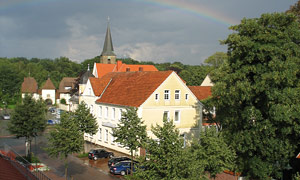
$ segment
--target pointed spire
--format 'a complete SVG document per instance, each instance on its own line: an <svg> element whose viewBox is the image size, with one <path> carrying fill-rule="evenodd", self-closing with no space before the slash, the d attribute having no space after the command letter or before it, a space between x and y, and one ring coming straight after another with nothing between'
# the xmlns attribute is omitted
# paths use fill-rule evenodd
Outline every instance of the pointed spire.
<svg viewBox="0 0 300 180"><path fill-rule="evenodd" d="M114 52L112 51L114 51L113 46L111 35L110 29L109 16L108 19L107 28L105 40L102 53L101 52L101 56L115 56Z"/></svg>

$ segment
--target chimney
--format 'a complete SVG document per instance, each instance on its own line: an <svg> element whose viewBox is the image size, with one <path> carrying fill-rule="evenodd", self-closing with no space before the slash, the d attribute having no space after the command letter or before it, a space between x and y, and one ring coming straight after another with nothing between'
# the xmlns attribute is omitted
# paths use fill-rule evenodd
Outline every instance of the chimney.
<svg viewBox="0 0 300 180"><path fill-rule="evenodd" d="M122 65L122 61L117 61L117 71L119 71L119 69L120 69Z"/></svg>
<svg viewBox="0 0 300 180"><path fill-rule="evenodd" d="M139 71L143 71L143 67L139 67Z"/></svg>

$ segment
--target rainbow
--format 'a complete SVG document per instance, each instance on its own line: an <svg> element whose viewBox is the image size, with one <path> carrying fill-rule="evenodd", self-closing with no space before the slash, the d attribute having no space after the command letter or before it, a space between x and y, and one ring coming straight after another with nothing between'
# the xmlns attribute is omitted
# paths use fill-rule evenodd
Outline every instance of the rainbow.
<svg viewBox="0 0 300 180"><path fill-rule="evenodd" d="M239 21L233 18L227 16L216 11L211 8L205 6L198 3L194 3L190 2L187 0L133 0L133 1L151 4L167 8L180 10L186 13L192 14L206 19L212 21L228 26L235 25L239 23Z"/></svg>
<svg viewBox="0 0 300 180"><path fill-rule="evenodd" d="M189 0L127 0L142 3L149 4L165 8L174 9L180 11L184 13L192 14L199 17L227 26L235 25L239 23L239 21L235 19L220 13L213 9L205 6L201 4L197 3L190 2ZM5 0L1 2L0 3L0 9L2 9L6 7L17 7L28 6L45 3L55 2L59 3L63 0ZM118 1L122 1L124 0L120 0Z"/></svg>

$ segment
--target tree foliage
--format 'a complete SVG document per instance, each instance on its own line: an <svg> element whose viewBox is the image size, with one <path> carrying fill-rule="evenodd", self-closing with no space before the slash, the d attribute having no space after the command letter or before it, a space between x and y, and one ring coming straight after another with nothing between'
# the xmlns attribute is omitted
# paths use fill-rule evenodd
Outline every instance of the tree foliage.
<svg viewBox="0 0 300 180"><path fill-rule="evenodd" d="M208 64L214 67L215 68L217 68L221 66L227 59L227 54L223 52L216 52L205 60L204 63Z"/></svg>
<svg viewBox="0 0 300 180"><path fill-rule="evenodd" d="M67 179L67 173L68 163L67 159L68 155L72 154L73 153L78 153L82 150L84 142L83 135L83 134L79 129L78 125L75 121L74 117L71 114L67 113L62 113L60 124L55 125L55 129L51 130L48 139L48 145L46 149L46 150L51 157L60 157L60 158L65 160L65 175Z"/></svg>
<svg viewBox="0 0 300 180"><path fill-rule="evenodd" d="M221 173L225 170L234 170L235 166L235 160L236 158L235 153L232 147L228 146L225 141L221 134L216 131L217 129L213 127L209 128L211 129L207 129L201 134L199 142L193 143L191 146L190 150L194 155L194 162L190 162L196 164L196 167L201 165L204 166L204 171L209 172L211 177L215 178L217 174Z"/></svg>
<svg viewBox="0 0 300 180"><path fill-rule="evenodd" d="M299 24L296 17L292 14L276 13L271 14L263 14L260 18L248 19L243 19L240 24L230 28L234 31L223 43L228 45L228 61L210 75L215 85L212 89L214 103L217 108L217 120L221 123L224 135L228 141L234 148L238 157L238 167L242 170L243 174L256 179L264 179L271 176L278 178L283 168L286 167L290 159L294 157L299 146L300 128L299 113L300 115L300 57L299 48L300 37Z"/></svg>
<svg viewBox="0 0 300 180"><path fill-rule="evenodd" d="M33 137L37 136L37 133L43 132L45 130L46 126L46 114L47 110L44 101L40 100L36 100L31 97L33 96L27 95L26 94L22 102L17 104L16 107L12 113L11 119L9 123L8 124L8 130L18 138L23 137L25 137L26 141L30 142ZM29 145L29 155L31 151L31 148Z"/></svg>
<svg viewBox="0 0 300 180"><path fill-rule="evenodd" d="M288 12L286 13L294 13L297 17L299 22L300 20L300 1L298 0L299 1L294 4L295 5L290 6L290 9L286 11Z"/></svg>
<svg viewBox="0 0 300 180"><path fill-rule="evenodd" d="M138 117L137 113L137 109L131 107L127 109L126 108L126 112L122 112L122 116L121 119L116 128L113 129L113 135L116 139L115 138L115 142L118 142L125 147L128 147L131 153L131 158L133 161L133 152L138 150L139 148L143 147L145 141L147 137L146 127L143 123L142 119Z"/></svg>
<svg viewBox="0 0 300 180"><path fill-rule="evenodd" d="M75 121L76 122L78 126L80 131L84 133L86 133L92 135L96 134L98 130L98 125L95 117L90 112L90 110L83 101L78 105L78 107L74 113L74 117Z"/></svg>

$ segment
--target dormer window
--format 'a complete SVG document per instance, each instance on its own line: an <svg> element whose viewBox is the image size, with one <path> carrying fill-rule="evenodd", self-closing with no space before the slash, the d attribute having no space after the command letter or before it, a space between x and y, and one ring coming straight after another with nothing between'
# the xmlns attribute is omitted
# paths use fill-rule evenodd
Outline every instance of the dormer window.
<svg viewBox="0 0 300 180"><path fill-rule="evenodd" d="M139 67L139 71L143 71L143 67Z"/></svg>
<svg viewBox="0 0 300 180"><path fill-rule="evenodd" d="M126 68L126 72L130 72L130 68Z"/></svg>

